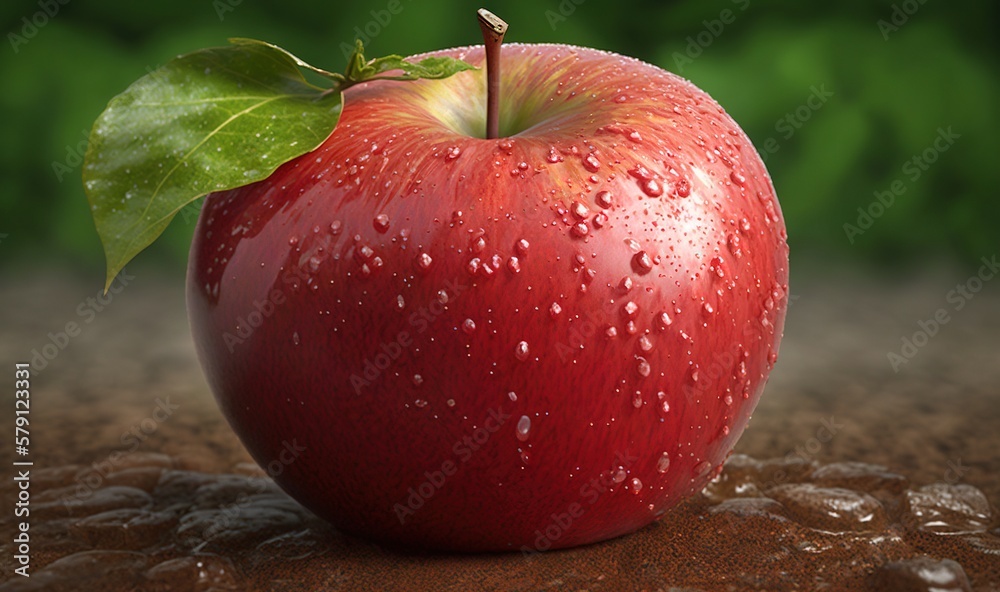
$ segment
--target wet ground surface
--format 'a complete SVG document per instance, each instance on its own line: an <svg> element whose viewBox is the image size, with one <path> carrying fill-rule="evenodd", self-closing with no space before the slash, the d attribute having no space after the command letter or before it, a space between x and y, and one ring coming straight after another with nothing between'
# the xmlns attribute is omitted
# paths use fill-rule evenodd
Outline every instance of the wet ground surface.
<svg viewBox="0 0 1000 592"><path fill-rule="evenodd" d="M471 556L413 554L341 535L287 497L250 460L216 408L195 359L186 324L182 282L139 273L100 311L86 301L98 292L98 279L87 282L29 273L2 287L0 358L13 376L14 362L28 360L72 320L81 328L32 380L31 437L31 578L15 576L13 448L0 448L0 464L8 474L0 482L0 590L674 590L1000 590L1000 286L989 285L958 309L949 292L968 278L960 273L933 273L916 280L879 280L842 273L792 283L793 297L779 362L750 426L720 477L704 493L639 533L588 547L548 553ZM895 373L886 354L900 351L905 336L921 344L918 321L930 319L942 307L950 318ZM13 392L2 393L4 430L13 433Z"/></svg>

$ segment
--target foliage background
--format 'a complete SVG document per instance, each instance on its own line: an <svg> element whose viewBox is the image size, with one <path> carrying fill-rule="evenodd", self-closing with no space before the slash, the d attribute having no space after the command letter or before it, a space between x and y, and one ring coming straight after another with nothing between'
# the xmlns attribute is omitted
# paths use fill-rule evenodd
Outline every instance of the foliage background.
<svg viewBox="0 0 1000 592"><path fill-rule="evenodd" d="M793 256L918 268L940 259L975 268L980 257L996 253L1000 206L997 201L998 111L1000 104L1000 44L995 33L1000 4L935 0L812 2L785 0L691 0L669 3L635 0L544 0L491 6L511 24L508 41L567 43L601 48L637 57L683 75L711 94L743 126L760 151L770 137L779 148L766 159L786 217ZM400 0L402 11L383 26L376 23L372 11L384 11L390 0L263 2L247 0L174 0L167 2L44 0L0 3L2 91L0 95L0 266L59 262L101 274L102 254L81 186L78 158L91 125L108 100L137 78L179 53L223 43L228 36L254 37L277 43L316 65L339 71L345 64L340 45L353 39L356 27L379 31L369 42L369 55L408 54L480 42L472 5L455 0ZM139 257L140 263L182 272L194 221L177 217L164 239ZM898 179L907 189L866 233L849 242L843 224L857 224L858 213ZM940 128L950 127L962 137L915 181L902 170L905 163L931 146ZM777 122L804 105L813 87L822 85L835 95L789 136ZM28 39L24 19L36 17L47 1L59 11ZM727 8L734 16L732 23L714 23ZM895 13L898 30L880 29L879 20L891 23ZM699 36L710 43L687 47Z"/></svg>

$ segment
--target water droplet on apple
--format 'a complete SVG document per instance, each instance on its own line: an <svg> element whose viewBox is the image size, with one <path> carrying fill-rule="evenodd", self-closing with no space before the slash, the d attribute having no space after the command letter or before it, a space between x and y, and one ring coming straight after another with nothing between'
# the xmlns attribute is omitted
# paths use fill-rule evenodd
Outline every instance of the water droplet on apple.
<svg viewBox="0 0 1000 592"><path fill-rule="evenodd" d="M462 326L462 330L467 334L471 334L475 332L476 328L476 323L470 318L468 318L463 321Z"/></svg>
<svg viewBox="0 0 1000 592"><path fill-rule="evenodd" d="M731 233L727 235L727 248L734 257L739 258L742 256L742 251L740 247L741 240L739 236L735 233Z"/></svg>
<svg viewBox="0 0 1000 592"><path fill-rule="evenodd" d="M663 452L657 462L656 467L657 472L661 473L665 473L669 470L670 464L670 458L668 452Z"/></svg>
<svg viewBox="0 0 1000 592"><path fill-rule="evenodd" d="M298 332L293 332L292 338L293 344L297 346L300 345L301 340Z"/></svg>
<svg viewBox="0 0 1000 592"><path fill-rule="evenodd" d="M589 154L583 158L583 165L585 169L591 172L597 172L600 167L600 162L593 154Z"/></svg>
<svg viewBox="0 0 1000 592"><path fill-rule="evenodd" d="M373 225L376 231L380 233L384 233L388 231L390 224L388 215L384 214L380 214L375 217L373 221Z"/></svg>
<svg viewBox="0 0 1000 592"><path fill-rule="evenodd" d="M362 245L355 250L356 258L361 262L366 262L373 258L374 250L370 247L366 245Z"/></svg>
<svg viewBox="0 0 1000 592"><path fill-rule="evenodd" d="M640 187L644 193L651 197L659 197L664 193L661 184L655 179L648 179L640 182Z"/></svg>
<svg viewBox="0 0 1000 592"><path fill-rule="evenodd" d="M643 401L641 391L636 391L632 399L632 403L634 408L638 409L642 407Z"/></svg>
<svg viewBox="0 0 1000 592"><path fill-rule="evenodd" d="M528 359L529 355L529 347L527 341L520 341L515 347L515 357L520 361L524 361Z"/></svg>
<svg viewBox="0 0 1000 592"><path fill-rule="evenodd" d="M433 261L429 254L425 253L422 253L416 257L416 263L418 268L425 271L429 269Z"/></svg>
<svg viewBox="0 0 1000 592"><path fill-rule="evenodd" d="M612 482L616 484L620 484L626 479L627 475L626 470L620 466L613 471L612 478Z"/></svg>
<svg viewBox="0 0 1000 592"><path fill-rule="evenodd" d="M739 186L744 186L746 182L746 178L741 174L734 170L730 173L730 177L732 182Z"/></svg>
<svg viewBox="0 0 1000 592"><path fill-rule="evenodd" d="M456 159L461 155L461 148L457 146L451 146L448 150L444 159L448 162L454 161Z"/></svg>
<svg viewBox="0 0 1000 592"><path fill-rule="evenodd" d="M589 232L589 227L585 222L581 222L572 226L570 232L573 237L578 238L582 238L586 236Z"/></svg>
<svg viewBox="0 0 1000 592"><path fill-rule="evenodd" d="M710 316L714 313L714 309L710 303L706 302L705 302L702 307L703 313L705 316Z"/></svg>
<svg viewBox="0 0 1000 592"><path fill-rule="evenodd" d="M637 273L645 274L652 270L654 264L652 259L647 252L643 250L634 255L632 261L633 267Z"/></svg>
<svg viewBox="0 0 1000 592"><path fill-rule="evenodd" d="M632 478L631 483L631 489L634 494L639 494L643 486L642 481L638 478Z"/></svg>
<svg viewBox="0 0 1000 592"><path fill-rule="evenodd" d="M649 376L651 372L651 367L649 363L645 358L640 356L636 356L637 362L636 370L639 375L645 378Z"/></svg>
<svg viewBox="0 0 1000 592"><path fill-rule="evenodd" d="M454 407L456 403L454 399L448 399L446 402L447 406L450 407Z"/></svg>
<svg viewBox="0 0 1000 592"><path fill-rule="evenodd" d="M624 103L628 100L627 96L623 94L619 94L621 95L617 95L614 99L614 102L619 104Z"/></svg>
<svg viewBox="0 0 1000 592"><path fill-rule="evenodd" d="M515 249L520 256L525 257L529 249L530 245L528 241L524 239L519 239L515 244Z"/></svg>
<svg viewBox="0 0 1000 592"><path fill-rule="evenodd" d="M427 401L422 399L416 399L414 402L415 406L419 408L423 408L427 406Z"/></svg>
<svg viewBox="0 0 1000 592"><path fill-rule="evenodd" d="M606 224L608 220L608 216L602 212L595 215L592 222L594 227L597 229L603 228Z"/></svg>
<svg viewBox="0 0 1000 592"><path fill-rule="evenodd" d="M479 271L481 263L481 261L478 257L472 259L467 263L466 268L467 272L471 275L475 275Z"/></svg>
<svg viewBox="0 0 1000 592"><path fill-rule="evenodd" d="M638 345L639 349L643 352L650 352L653 348L653 344L650 338L646 335L642 335L638 341Z"/></svg>
<svg viewBox="0 0 1000 592"><path fill-rule="evenodd" d="M689 181L685 178L681 178L676 181L675 186L675 191L678 196L684 198L689 196L691 189L691 185Z"/></svg>
<svg viewBox="0 0 1000 592"><path fill-rule="evenodd" d="M607 326L604 332L606 339L612 339L616 337L618 333L617 329L613 326Z"/></svg>
<svg viewBox="0 0 1000 592"><path fill-rule="evenodd" d="M518 397L517 396L515 392L511 391L507 393L508 397L512 402L516 402Z"/></svg>
<svg viewBox="0 0 1000 592"><path fill-rule="evenodd" d="M523 414L518 421L516 428L516 436L519 441L527 441L531 427L531 421L529 417Z"/></svg>
<svg viewBox="0 0 1000 592"><path fill-rule="evenodd" d="M637 304L633 301L628 301L623 305L622 310L623 315L627 318L634 318L638 312L639 308Z"/></svg>
<svg viewBox="0 0 1000 592"><path fill-rule="evenodd" d="M403 296L402 295L398 295L396 301L397 308L401 310L405 308L405 300Z"/></svg>
<svg viewBox="0 0 1000 592"><path fill-rule="evenodd" d="M613 195L608 190L603 190L598 192L595 198L596 204L602 208L609 208L613 203Z"/></svg>
<svg viewBox="0 0 1000 592"><path fill-rule="evenodd" d="M669 413L670 409L669 401L667 401L666 397L666 393L663 391L659 391L657 394L658 403L658 407L660 411L664 414Z"/></svg>
<svg viewBox="0 0 1000 592"><path fill-rule="evenodd" d="M415 386L419 386L423 384L423 379L421 375L419 374L414 374L412 378L412 381Z"/></svg>
<svg viewBox="0 0 1000 592"><path fill-rule="evenodd" d="M723 261L721 257L714 257L710 262L710 270L719 278L725 278L725 271L723 265Z"/></svg>
<svg viewBox="0 0 1000 592"><path fill-rule="evenodd" d="M562 307L558 303L554 302L550 305L549 310L550 315L552 318L556 318L562 313Z"/></svg>
<svg viewBox="0 0 1000 592"><path fill-rule="evenodd" d="M637 164L633 168L629 169L628 173L632 176L638 179L643 180L648 180L653 178L653 174L643 165Z"/></svg>
<svg viewBox="0 0 1000 592"><path fill-rule="evenodd" d="M578 201L574 201L570 208L571 213L579 220L585 220L589 214L588 208L582 203Z"/></svg>
<svg viewBox="0 0 1000 592"><path fill-rule="evenodd" d="M508 259L507 263L507 267L510 272L515 273L519 273L521 269L519 261L517 257L512 256Z"/></svg>
<svg viewBox="0 0 1000 592"><path fill-rule="evenodd" d="M317 271L322 263L322 259L317 256L313 256L308 260L308 264L311 271Z"/></svg>
<svg viewBox="0 0 1000 592"><path fill-rule="evenodd" d="M669 314L665 311L658 314L656 320L657 327L661 332L666 330L673 322Z"/></svg>
<svg viewBox="0 0 1000 592"><path fill-rule="evenodd" d="M706 475L710 472L711 468L711 464L707 461L703 461L694 466L693 471L696 477L702 477Z"/></svg>

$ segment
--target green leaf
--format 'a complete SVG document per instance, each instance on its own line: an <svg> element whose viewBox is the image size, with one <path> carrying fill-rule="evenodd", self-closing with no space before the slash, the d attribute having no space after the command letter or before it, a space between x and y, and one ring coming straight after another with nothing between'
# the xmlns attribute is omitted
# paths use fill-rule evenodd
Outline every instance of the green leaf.
<svg viewBox="0 0 1000 592"><path fill-rule="evenodd" d="M239 43L228 47L206 49L179 57L139 80L111 101L92 129L84 167L85 186L108 263L108 285L121 268L140 251L153 242L183 206L210 192L234 188L267 178L279 165L317 147L334 129L342 106L341 92L312 86L302 76L296 59L272 46Z"/></svg>
<svg viewBox="0 0 1000 592"><path fill-rule="evenodd" d="M349 62L347 76L313 67L277 46L251 39L231 39L231 46L206 49L180 56L136 82L112 100L92 128L83 173L84 186L107 260L106 288L128 261L157 239L180 209L208 193L236 188L267 178L282 164L315 149L333 132L342 110L342 89L392 69L402 69L405 76L392 79L441 78L473 67L458 60L435 58L410 65L397 56L365 62L361 42ZM328 88L315 86L304 79L303 69L331 81Z"/></svg>

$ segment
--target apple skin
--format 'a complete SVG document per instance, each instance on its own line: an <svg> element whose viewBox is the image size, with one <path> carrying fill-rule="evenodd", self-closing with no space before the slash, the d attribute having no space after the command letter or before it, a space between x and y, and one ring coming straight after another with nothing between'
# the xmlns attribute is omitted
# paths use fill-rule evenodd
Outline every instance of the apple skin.
<svg viewBox="0 0 1000 592"><path fill-rule="evenodd" d="M207 197L195 234L188 271L188 308L197 350L222 412L256 461L294 498L347 533L390 544L459 551L543 550L591 543L635 531L702 488L715 475L746 426L777 356L787 301L788 248L783 220L768 173L748 138L717 103L691 83L653 66L607 52L569 46L508 44L502 49L501 137L484 140L485 71L434 81L366 83L346 90L343 115L334 133L316 150L284 165L265 181ZM484 61L482 46L435 52L479 65Z"/></svg>

